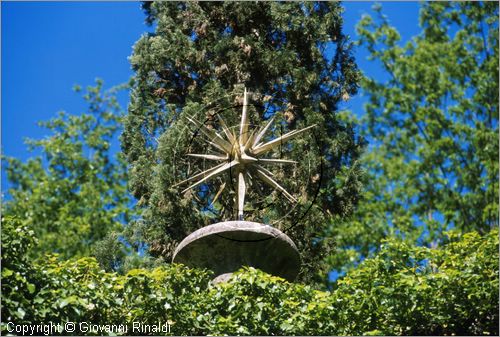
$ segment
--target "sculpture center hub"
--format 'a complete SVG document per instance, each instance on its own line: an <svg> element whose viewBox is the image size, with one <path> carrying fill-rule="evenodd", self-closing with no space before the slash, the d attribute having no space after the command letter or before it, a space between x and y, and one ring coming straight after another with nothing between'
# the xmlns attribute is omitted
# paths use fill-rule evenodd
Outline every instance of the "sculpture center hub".
<svg viewBox="0 0 500 337"><path fill-rule="evenodd" d="M237 161L239 166L241 168L247 164L249 164L257 161L259 160L251 156L247 153L247 151L243 145L234 144L230 158L233 160Z"/></svg>
<svg viewBox="0 0 500 337"><path fill-rule="evenodd" d="M247 190L248 179L258 179L267 185L279 191L292 203L296 203L297 199L293 196L283 187L273 179L273 173L265 167L269 164L295 164L296 162L291 160L262 157L267 153L316 125L312 125L299 130L290 131L277 138L267 141L263 138L273 122L274 116L269 120L265 126L259 129L249 130L250 125L247 110L248 105L246 88L245 88L241 121L238 135L228 128L223 118L218 113L217 115L222 129L220 133L195 120L188 117L189 121L198 127L199 131L208 138L208 142L212 147L212 154L187 154L190 156L202 158L209 160L219 161L219 164L195 175L181 182L177 185L187 182L197 180L194 184L182 191L184 192L228 171L232 179L237 178L237 191L235 203L238 210L238 219L243 220L244 201ZM225 182L214 197L213 204L225 187Z"/></svg>

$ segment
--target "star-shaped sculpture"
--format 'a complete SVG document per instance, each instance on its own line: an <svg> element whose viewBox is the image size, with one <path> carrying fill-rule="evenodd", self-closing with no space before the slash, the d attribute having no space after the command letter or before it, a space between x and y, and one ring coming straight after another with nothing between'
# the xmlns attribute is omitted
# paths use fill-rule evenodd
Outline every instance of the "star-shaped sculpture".
<svg viewBox="0 0 500 337"><path fill-rule="evenodd" d="M245 88L240 128L238 137L229 129L221 116L217 114L225 138L202 123L188 117L189 121L193 124L207 137L206 142L215 150L215 154L199 154L189 153L188 156L219 162L219 164L193 176L175 185L176 186L189 182L197 181L182 191L183 193L229 170L236 174L238 182L238 192L236 196L238 209L238 219L242 220L247 183L246 179L259 178L268 185L279 191L290 201L296 203L296 199L272 178L273 174L262 165L271 164L284 164L296 163L295 161L282 159L259 158L281 144L293 138L316 125L310 126L300 130L294 130L265 143L262 142L263 137L273 122L274 116L263 128L249 131L249 121L247 111L247 92ZM216 201L226 186L224 182L213 199L212 204Z"/></svg>

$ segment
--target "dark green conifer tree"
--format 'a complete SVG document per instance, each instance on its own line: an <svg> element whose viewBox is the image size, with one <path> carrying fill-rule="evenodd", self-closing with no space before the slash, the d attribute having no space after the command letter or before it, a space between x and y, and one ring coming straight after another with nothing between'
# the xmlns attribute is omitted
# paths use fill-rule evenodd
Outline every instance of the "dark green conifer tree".
<svg viewBox="0 0 500 337"><path fill-rule="evenodd" d="M284 199L258 183L248 189L249 210L244 219L265 222L280 219L275 225L291 236L301 251L305 275L312 270L325 272L320 266L321 255L333 244L323 239L322 229L332 215L344 216L351 213L357 201L360 187L357 162L363 143L355 136L352 126L342 122L337 116L338 103L356 93L359 73L351 53L351 44L342 31L341 5L331 2L284 3L270 2L149 2L144 4L147 20L154 28L154 32L145 35L136 43L131 61L136 76L121 146L130 164L130 188L144 210L142 220L135 224L136 231L148 242L151 254L170 260L177 244L192 231L210 223L225 220L235 220L232 214L233 194L222 194L220 201L208 207L220 184L231 182L230 177L220 177L218 181L208 182L193 193L181 193L184 187L173 187L179 181L203 167L203 162L185 159L186 151L201 153L200 144L192 140L193 131L186 117L209 122L217 129L217 122L210 109L216 101L218 108L230 107L240 100L244 87L253 93L254 102L266 102L267 113L260 105L252 109L252 123L260 125L274 115L278 126L270 129L268 136L314 124L314 131L281 150L283 156L300 162L294 166L274 168L274 172L286 188L303 197L301 204L289 213L291 206ZM238 122L240 108L224 115L231 126ZM321 187L312 207L312 203L321 178Z"/></svg>

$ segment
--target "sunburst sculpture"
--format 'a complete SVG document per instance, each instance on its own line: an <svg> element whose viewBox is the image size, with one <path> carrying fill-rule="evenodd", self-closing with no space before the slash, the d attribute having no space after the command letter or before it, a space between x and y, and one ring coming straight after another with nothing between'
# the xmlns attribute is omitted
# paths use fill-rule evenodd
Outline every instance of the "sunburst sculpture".
<svg viewBox="0 0 500 337"><path fill-rule="evenodd" d="M225 138L202 123L188 117L189 121L197 127L208 139L203 139L215 150L215 154L201 154L187 153L188 156L219 162L217 165L193 176L175 185L176 186L189 182L197 181L190 186L183 190L182 193L220 175L228 170L236 175L238 183L237 187L236 202L238 209L238 219L243 221L243 211L248 180L257 177L271 187L279 191L292 203L298 202L290 193L272 178L273 174L262 165L271 164L295 164L295 161L283 159L263 158L259 157L316 125L312 125L303 129L291 131L279 137L265 143L261 141L274 120L273 116L263 128L249 131L249 122L247 110L247 92L245 88L240 127L238 137L230 130L222 117L217 114ZM226 183L222 183L211 204L216 201L226 187Z"/></svg>

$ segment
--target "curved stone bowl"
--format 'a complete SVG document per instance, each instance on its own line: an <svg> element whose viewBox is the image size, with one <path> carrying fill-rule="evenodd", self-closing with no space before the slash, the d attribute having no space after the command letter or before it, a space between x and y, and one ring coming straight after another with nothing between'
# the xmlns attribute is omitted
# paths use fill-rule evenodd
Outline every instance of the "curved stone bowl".
<svg viewBox="0 0 500 337"><path fill-rule="evenodd" d="M179 245L174 253L173 262L180 263L190 267L204 268L214 271L216 279L227 279L229 275L244 266L249 266L260 269L270 274L284 278L289 281L294 281L300 269L300 256L294 243L289 237L274 227L254 222L242 221L228 221L210 225L197 230L185 238Z"/></svg>

